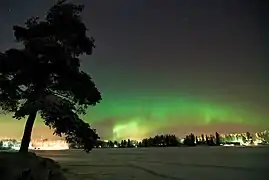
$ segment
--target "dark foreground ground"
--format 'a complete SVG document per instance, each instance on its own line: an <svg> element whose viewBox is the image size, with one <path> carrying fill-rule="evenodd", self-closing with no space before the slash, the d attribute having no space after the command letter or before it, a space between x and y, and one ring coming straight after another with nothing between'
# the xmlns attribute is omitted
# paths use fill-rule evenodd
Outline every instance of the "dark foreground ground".
<svg viewBox="0 0 269 180"><path fill-rule="evenodd" d="M185 148L181 147L179 148L148 148L126 149L94 149L89 155L79 150L61 151L41 151L36 153L42 156L48 157L60 162L65 171L70 178L78 180L136 180L211 180L269 180L269 147L205 147Z"/></svg>

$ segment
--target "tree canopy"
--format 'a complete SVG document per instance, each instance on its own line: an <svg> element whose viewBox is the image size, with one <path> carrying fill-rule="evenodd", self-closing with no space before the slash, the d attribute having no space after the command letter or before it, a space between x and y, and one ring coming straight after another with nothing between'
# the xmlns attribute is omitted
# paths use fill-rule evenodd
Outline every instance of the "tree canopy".
<svg viewBox="0 0 269 180"><path fill-rule="evenodd" d="M92 79L87 73L80 70L80 55L91 55L95 46L93 38L87 36L87 29L81 18L81 13L83 10L83 5L77 5L63 1L58 1L48 12L44 20L34 17L27 20L23 26L14 26L13 28L16 41L23 44L23 48L19 49L12 48L0 54L0 107L5 112L14 113L13 117L19 120L34 113L39 113L43 119L45 124L54 130L56 135L64 135L68 143L82 144L86 152L90 151L99 137L94 129L93 129L78 116L84 114L89 105L95 105L101 101L101 95L94 83Z"/></svg>

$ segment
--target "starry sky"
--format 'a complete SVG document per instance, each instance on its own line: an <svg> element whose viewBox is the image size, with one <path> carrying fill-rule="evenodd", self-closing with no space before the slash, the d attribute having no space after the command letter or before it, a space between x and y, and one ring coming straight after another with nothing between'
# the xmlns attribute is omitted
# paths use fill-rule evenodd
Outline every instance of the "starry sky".
<svg viewBox="0 0 269 180"><path fill-rule="evenodd" d="M264 130L269 128L269 63L268 58L269 28L267 15L266 2L261 0L165 0L76 0L75 2L86 6L82 16L89 29L89 34L95 38L97 47L92 56L83 57L82 68L92 76L103 95L103 101L95 107L91 107L83 118L95 128L103 139L114 139L131 138L138 139L158 133L174 133L180 137L190 132L199 133L227 132ZM21 24L28 18L34 15L43 17L48 9L56 1L52 0L1 0L0 11L0 52L15 46L12 28L13 24ZM0 115L0 136L21 137L24 121L13 120L8 116ZM39 119L35 125L33 138L45 137L53 138L50 132Z"/></svg>

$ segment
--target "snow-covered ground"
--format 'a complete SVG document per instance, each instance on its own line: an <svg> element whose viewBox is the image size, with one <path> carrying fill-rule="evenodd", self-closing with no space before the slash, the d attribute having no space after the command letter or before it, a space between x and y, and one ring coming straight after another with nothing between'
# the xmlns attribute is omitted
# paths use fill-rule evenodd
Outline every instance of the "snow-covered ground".
<svg viewBox="0 0 269 180"><path fill-rule="evenodd" d="M177 148L147 148L125 149L94 149L89 155L78 150L66 151L41 151L36 153L40 155L51 158L59 162L64 169L67 175L73 179L86 180L135 180L163 180L167 179L174 180L264 180L269 179L269 147L196 147L192 148L182 147Z"/></svg>

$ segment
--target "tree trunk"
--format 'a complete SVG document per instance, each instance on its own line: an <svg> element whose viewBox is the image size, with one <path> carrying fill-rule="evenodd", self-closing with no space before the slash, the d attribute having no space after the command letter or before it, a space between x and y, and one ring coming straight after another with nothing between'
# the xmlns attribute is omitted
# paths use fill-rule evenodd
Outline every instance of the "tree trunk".
<svg viewBox="0 0 269 180"><path fill-rule="evenodd" d="M28 152L29 144L30 144L32 131L35 120L36 119L37 111L34 111L30 113L26 122L23 136L21 143L21 146L19 152L26 153Z"/></svg>

